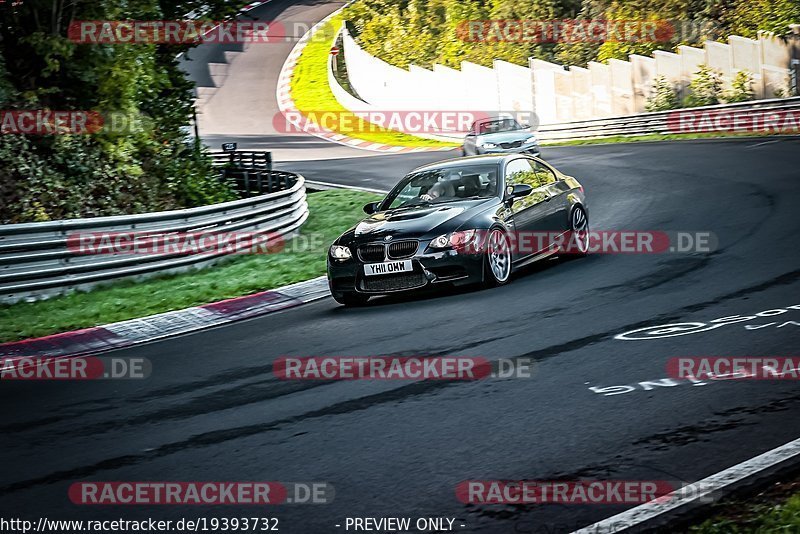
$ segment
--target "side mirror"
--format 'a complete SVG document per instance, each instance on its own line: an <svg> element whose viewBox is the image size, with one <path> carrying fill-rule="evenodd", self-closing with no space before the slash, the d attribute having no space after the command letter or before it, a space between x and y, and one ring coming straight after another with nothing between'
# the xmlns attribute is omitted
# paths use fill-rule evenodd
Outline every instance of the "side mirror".
<svg viewBox="0 0 800 534"><path fill-rule="evenodd" d="M372 214L378 211L378 208L379 202L375 201L377 202L371 202L367 204L363 207L363 211L367 214Z"/></svg>
<svg viewBox="0 0 800 534"><path fill-rule="evenodd" d="M508 185L506 188L506 197L510 200L527 196L532 193L533 189L530 185L526 184L516 184L512 185Z"/></svg>
<svg viewBox="0 0 800 534"><path fill-rule="evenodd" d="M521 125L523 129L530 129L530 124L526 123L522 123Z"/></svg>
<svg viewBox="0 0 800 534"><path fill-rule="evenodd" d="M515 198L525 197L529 195L533 192L533 188L527 184L515 184L508 187L510 189L508 197Z"/></svg>

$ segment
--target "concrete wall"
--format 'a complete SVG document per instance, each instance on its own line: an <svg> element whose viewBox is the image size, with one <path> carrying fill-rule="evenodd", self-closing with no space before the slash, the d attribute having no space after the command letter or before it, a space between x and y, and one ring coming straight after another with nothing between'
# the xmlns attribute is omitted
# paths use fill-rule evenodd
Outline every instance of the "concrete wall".
<svg viewBox="0 0 800 534"><path fill-rule="evenodd" d="M651 96L653 83L656 76L656 63L654 58L637 55L630 55L633 90L633 106L635 111L641 111L645 109L647 99Z"/></svg>
<svg viewBox="0 0 800 534"><path fill-rule="evenodd" d="M464 61L458 70L437 65L431 70L414 67L400 69L368 54L344 31L343 42L350 82L359 95L375 109L390 110L453 110L532 113L536 118L532 123L546 124L632 114L643 112L655 78L662 75L676 86L681 97L686 96L691 78L703 63L720 72L725 88L740 69L752 73L756 98L772 98L778 89L786 90L789 79L790 49L780 39L764 34L756 40L733 36L725 43L707 41L702 48L680 46L677 53L656 50L651 58L633 55L627 61L611 60L606 64L591 62L587 69L560 65L531 58L527 67L496 60L491 69Z"/></svg>

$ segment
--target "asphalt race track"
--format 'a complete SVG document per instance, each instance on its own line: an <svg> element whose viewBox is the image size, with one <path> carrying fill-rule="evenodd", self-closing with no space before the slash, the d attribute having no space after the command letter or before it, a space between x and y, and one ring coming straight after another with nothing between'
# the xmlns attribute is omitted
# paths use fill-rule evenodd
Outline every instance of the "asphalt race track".
<svg viewBox="0 0 800 534"><path fill-rule="evenodd" d="M3 451L0 500L16 517L62 519L277 517L282 533L343 533L347 517L454 517L456 531L502 533L567 532L622 511L624 506L545 506L462 505L455 496L456 484L468 479L609 479L695 481L797 438L800 397L796 382L739 380L665 382L667 359L678 356L795 356L800 338L800 251L798 247L798 140L794 138L752 139L544 148L543 157L584 184L588 198L592 230L713 231L720 245L712 253L594 254L582 259L554 259L527 269L502 288L374 299L364 308L344 309L330 298L265 317L110 353L151 359L154 372L146 381L6 382L1 389ZM73 481L253 480L330 482L336 490L331 504L288 504L272 507L74 506L66 494ZM278 356L351 356L453 355L534 360L532 378L467 381L365 381L303 382L278 380L271 369ZM388 190L411 167L453 155L434 153L337 159L341 154L281 164L314 180ZM685 335L632 340L614 339L619 334L655 325L709 321L736 315L751 319Z"/></svg>
<svg viewBox="0 0 800 534"><path fill-rule="evenodd" d="M797 141L788 139L604 146L547 150L546 156L560 168L581 178L589 196L593 229L713 231L719 238L719 249L710 254L598 255L568 261L558 260L527 270L505 287L402 299L377 299L364 309L345 309L328 299L266 317L113 353L151 358L155 370L147 381L102 381L90 383L7 383L2 387L4 463L0 496L20 516L39 516L45 509L51 518L233 516L253 509L75 507L67 500L67 487L75 480L240 480L329 481L337 489L334 503L326 505L287 505L268 510L286 532L336 532L346 517L416 516L455 517L474 532L564 532L617 512L617 506L467 506L456 501L454 488L461 480L576 478L696 480L796 438L799 393L793 381L722 381L666 387L635 384L666 378L666 359L676 356L729 355L792 355L800 337L800 309L689 335L632 341L618 340L613 336L642 327L744 315L800 304L800 254L797 247ZM278 356L425 354L535 359L534 378L461 382L350 381L327 383L279 381L270 370ZM634 391L609 397L588 388L633 385ZM332 179L349 173L342 164L331 168Z"/></svg>
<svg viewBox="0 0 800 534"><path fill-rule="evenodd" d="M286 37L269 43L233 44L205 44L189 51L182 65L196 85L203 87L220 86L198 112L201 137L206 144L218 150L222 142L237 142L241 149L270 149L276 161L303 161L314 159L366 157L373 153L333 143L301 132L287 131L278 106L276 94L279 73L286 58L306 29L345 4L339 1L297 0L270 0L248 11L241 17L246 20L281 21L283 31L276 31L276 37L283 33ZM215 84L208 66L208 63L229 63L224 76Z"/></svg>

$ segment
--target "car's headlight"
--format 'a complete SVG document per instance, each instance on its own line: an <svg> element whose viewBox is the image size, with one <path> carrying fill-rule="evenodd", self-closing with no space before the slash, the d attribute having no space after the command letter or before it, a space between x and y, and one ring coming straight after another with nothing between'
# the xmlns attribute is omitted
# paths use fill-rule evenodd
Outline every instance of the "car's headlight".
<svg viewBox="0 0 800 534"><path fill-rule="evenodd" d="M438 249L442 248L446 248L450 246L450 238L449 240L450 234L445 234L440 236L439 236L432 240L429 245L432 248Z"/></svg>
<svg viewBox="0 0 800 534"><path fill-rule="evenodd" d="M483 148L490 149L495 148L498 146L494 143L484 143L480 146Z"/></svg>
<svg viewBox="0 0 800 534"><path fill-rule="evenodd" d="M478 231L473 229L468 230L458 231L449 234L445 234L437 237L430 242L429 247L435 249L453 248L458 249L464 248L472 244L478 235Z"/></svg>
<svg viewBox="0 0 800 534"><path fill-rule="evenodd" d="M450 235L450 243L452 247L457 248L462 248L467 246L473 243L473 241L477 236L477 230L471 229L470 230L466 230L454 232Z"/></svg>
<svg viewBox="0 0 800 534"><path fill-rule="evenodd" d="M332 258L341 261L349 259L353 256L349 248L345 246L333 245L330 250L330 254Z"/></svg>
<svg viewBox="0 0 800 534"><path fill-rule="evenodd" d="M537 142L537 138L534 136L530 136L532 137L527 138L524 143L535 143Z"/></svg>

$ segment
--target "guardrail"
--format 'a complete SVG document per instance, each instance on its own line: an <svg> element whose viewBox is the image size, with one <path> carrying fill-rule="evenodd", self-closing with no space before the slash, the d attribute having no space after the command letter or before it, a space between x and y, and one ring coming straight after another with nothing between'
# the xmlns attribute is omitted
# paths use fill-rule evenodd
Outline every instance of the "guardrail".
<svg viewBox="0 0 800 534"><path fill-rule="evenodd" d="M255 194L262 194L282 190L288 188L287 173L272 172L272 159L271 152L260 150L252 150L248 151L209 151L213 166L219 170L221 179L226 181L245 198Z"/></svg>
<svg viewBox="0 0 800 534"><path fill-rule="evenodd" d="M301 175L280 171L270 171L276 186L279 182L285 185L284 189L229 202L193 208L141 214L6 225L0 226L0 302L10 303L22 300L33 300L78 289L87 289L98 283L118 278L139 277L154 273L177 272L217 261L223 256L239 251L252 244L245 242L220 251L193 253L184 251L156 254L116 253L84 254L69 247L68 238L78 233L99 232L134 232L149 239L165 239L178 233L195 232L199 237L244 230L254 238L261 236L280 236L287 238L294 234L308 217L305 182Z"/></svg>
<svg viewBox="0 0 800 534"><path fill-rule="evenodd" d="M263 170L272 170L272 159L271 152L259 150L239 151L214 151L208 152L212 159L213 165L219 167L230 166L238 168L256 169Z"/></svg>
<svg viewBox="0 0 800 534"><path fill-rule="evenodd" d="M668 119L678 113L700 114L707 111L718 116L720 112L779 112L800 111L800 97L763 100L689 108L682 108L668 111L644 113L626 116L551 124L540 126L536 132L537 137L543 141L602 138L621 135L630 136L653 134L674 134L671 123Z"/></svg>

